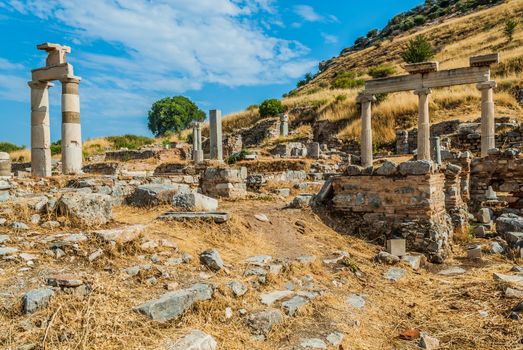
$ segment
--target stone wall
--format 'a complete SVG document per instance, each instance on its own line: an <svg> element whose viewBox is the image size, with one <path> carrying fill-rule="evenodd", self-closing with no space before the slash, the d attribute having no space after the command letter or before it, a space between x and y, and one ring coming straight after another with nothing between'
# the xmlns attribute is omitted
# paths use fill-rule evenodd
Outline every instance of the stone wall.
<svg viewBox="0 0 523 350"><path fill-rule="evenodd" d="M263 143L266 139L271 139L279 137L279 118L270 118L268 119L261 120L256 123L250 128L243 129L238 132L241 136L243 143L243 147L250 147L259 145Z"/></svg>
<svg viewBox="0 0 523 350"><path fill-rule="evenodd" d="M86 173L98 174L109 175L116 175L120 173L121 169L121 167L119 163L115 162L103 162L99 163L94 163L86 165L82 168L82 171Z"/></svg>
<svg viewBox="0 0 523 350"><path fill-rule="evenodd" d="M245 197L247 193L247 186L246 182L247 178L247 168L243 167L239 168L215 168L209 167L204 171L200 181L202 192L206 195L216 198L220 198L220 197L237 199Z"/></svg>
<svg viewBox="0 0 523 350"><path fill-rule="evenodd" d="M160 150L150 149L145 150L122 150L107 152L106 155L106 160L120 161L139 160L148 159L153 158L158 156Z"/></svg>
<svg viewBox="0 0 523 350"><path fill-rule="evenodd" d="M523 158L519 156L518 152L514 150L509 150L496 154L492 154L487 157L474 159L471 164L470 187L471 200L474 207L478 208L481 202L485 200L485 193L489 186L492 186L493 190L497 192L499 199L507 202L510 207L519 209L523 209L523 193L522 189L523 179Z"/></svg>
<svg viewBox="0 0 523 350"><path fill-rule="evenodd" d="M402 170L398 171L389 162L387 171L376 170L373 175L364 169L360 175L335 177L332 180L332 206L335 211L344 213L354 223L352 232L370 239L384 242L388 238L401 236L407 240L408 249L425 253L432 262L442 262L449 253L453 229L450 217L447 212L447 205L460 206L459 189L459 181L454 180L453 184L446 185L445 175L441 173L434 173L430 170L421 174L416 170L409 172L409 165L405 166L406 172ZM446 200L446 194L450 187L456 188L454 202ZM415 168L417 162L408 162ZM388 175L378 175L384 173Z"/></svg>

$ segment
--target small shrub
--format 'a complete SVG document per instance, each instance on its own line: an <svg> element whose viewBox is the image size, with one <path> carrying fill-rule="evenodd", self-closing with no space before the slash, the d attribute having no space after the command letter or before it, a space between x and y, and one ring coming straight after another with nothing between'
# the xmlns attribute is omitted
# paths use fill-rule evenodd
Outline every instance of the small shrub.
<svg viewBox="0 0 523 350"><path fill-rule="evenodd" d="M124 148L131 149L137 149L145 145L152 144L154 143L154 139L142 136L129 134L121 136L111 136L106 139L113 144L113 148L118 149Z"/></svg>
<svg viewBox="0 0 523 350"><path fill-rule="evenodd" d="M245 156L250 154L252 153L248 150L244 148L239 152L235 153L225 159L226 163L230 165L245 159Z"/></svg>
<svg viewBox="0 0 523 350"><path fill-rule="evenodd" d="M378 29L374 29L370 30L367 34L367 38L373 38L377 36L378 34Z"/></svg>
<svg viewBox="0 0 523 350"><path fill-rule="evenodd" d="M259 107L259 105L254 104L247 107L248 112L249 111L252 111L258 109Z"/></svg>
<svg viewBox="0 0 523 350"><path fill-rule="evenodd" d="M354 44L357 46L361 45L362 44L366 41L366 38L362 36L360 37L359 37L355 40Z"/></svg>
<svg viewBox="0 0 523 350"><path fill-rule="evenodd" d="M0 152L4 152L9 153L25 149L25 146L20 146L7 142L0 142Z"/></svg>
<svg viewBox="0 0 523 350"><path fill-rule="evenodd" d="M297 82L297 88L299 88L306 85L311 81L312 81L314 77L311 73L306 73L304 79Z"/></svg>
<svg viewBox="0 0 523 350"><path fill-rule="evenodd" d="M345 73L338 74L333 83L332 84L332 88L339 89L348 89L360 87L364 85L365 81L361 79L356 78L356 74L352 72L343 72Z"/></svg>
<svg viewBox="0 0 523 350"><path fill-rule="evenodd" d="M260 105L259 110L260 115L262 118L273 117L278 115L284 112L284 108L283 105L280 100L276 99L269 99L267 100L266 100Z"/></svg>
<svg viewBox="0 0 523 350"><path fill-rule="evenodd" d="M347 99L347 95L341 94L339 96L338 94L335 98L336 102L342 102L346 100Z"/></svg>
<svg viewBox="0 0 523 350"><path fill-rule="evenodd" d="M414 22L417 26L422 25L426 22L426 20L425 16L421 15L418 15L414 17Z"/></svg>
<svg viewBox="0 0 523 350"><path fill-rule="evenodd" d="M320 87L314 87L314 88L307 90L307 94L310 95L314 94L322 90L322 88Z"/></svg>
<svg viewBox="0 0 523 350"><path fill-rule="evenodd" d="M419 35L410 40L405 50L401 56L403 60L407 63L418 63L427 61L433 58L435 54L434 49L427 39L423 35Z"/></svg>
<svg viewBox="0 0 523 350"><path fill-rule="evenodd" d="M368 74L374 79L387 77L393 75L396 71L394 67L390 65L378 65L380 66L376 66L369 69Z"/></svg>
<svg viewBox="0 0 523 350"><path fill-rule="evenodd" d="M56 155L61 154L62 149L61 146L61 140L58 140L53 143L52 143L50 147L51 153L51 155Z"/></svg>
<svg viewBox="0 0 523 350"><path fill-rule="evenodd" d="M407 18L406 20L401 23L400 28L403 31L407 31L415 27L416 25L413 19L411 18Z"/></svg>
<svg viewBox="0 0 523 350"><path fill-rule="evenodd" d="M513 39L514 34L516 29L518 25L518 22L514 19L510 18L506 20L505 23L504 33L507 38L507 39L510 43Z"/></svg>

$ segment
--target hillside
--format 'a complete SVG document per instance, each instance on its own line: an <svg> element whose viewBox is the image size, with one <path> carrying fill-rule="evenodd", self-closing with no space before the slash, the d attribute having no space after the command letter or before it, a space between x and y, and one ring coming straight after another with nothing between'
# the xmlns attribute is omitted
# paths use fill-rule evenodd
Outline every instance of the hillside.
<svg viewBox="0 0 523 350"><path fill-rule="evenodd" d="M516 87L523 85L521 75L523 68L523 31L519 25L512 42L508 42L503 32L506 18L518 19L523 17L523 0L510 0L498 5L477 10L460 17L449 16L377 42L373 45L362 50L347 49L339 56L321 64L322 70L307 83L292 91L282 99L289 112L292 127L308 124L311 133L318 137L318 127L325 128L327 123L328 134L345 141L359 138L360 126L359 116L356 110L355 97L362 88L363 81L370 79L369 70L376 67L385 67L396 75L405 74L400 56L407 42L419 33L425 35L436 49L437 53L435 59L440 62L440 70L468 65L468 57L475 55L500 51L501 63L493 68L493 77L498 83L495 96L497 116L506 116L519 119L523 110L514 96ZM396 128L414 128L417 115L417 97L409 92L388 95L374 108L373 117L374 140L378 147L394 140ZM452 119L473 120L479 118L480 106L480 95L474 85L435 90L431 96L431 121L435 122ZM225 119L225 129L231 131L240 127L248 127L260 119L256 107L249 110L231 115ZM325 138L316 141L326 142Z"/></svg>

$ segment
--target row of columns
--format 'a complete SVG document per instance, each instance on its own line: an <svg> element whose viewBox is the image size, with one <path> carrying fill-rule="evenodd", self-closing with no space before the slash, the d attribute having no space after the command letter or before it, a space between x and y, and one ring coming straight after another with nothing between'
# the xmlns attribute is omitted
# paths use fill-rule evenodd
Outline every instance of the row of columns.
<svg viewBox="0 0 523 350"><path fill-rule="evenodd" d="M32 81L28 83L31 90L31 167L33 176L42 177L48 177L52 175L51 166L51 154L49 100L49 88L55 86L51 82ZM80 116L80 103L78 90L80 78L67 78L61 81L62 85L62 170L63 174L76 174L81 172L82 164L82 150Z"/></svg>
<svg viewBox="0 0 523 350"><path fill-rule="evenodd" d="M489 149L495 148L495 120L493 90L496 86L495 81L488 81L477 85L478 90L480 90L482 95L481 120L481 156L484 157L488 155ZM417 160L431 160L431 148L429 106L429 99L432 89L424 88L413 92L419 97L418 120L417 149ZM374 96L369 94L362 94L357 97L357 102L361 104L361 159L363 167L370 167L373 163L373 152L371 118L372 120L372 103L376 100Z"/></svg>

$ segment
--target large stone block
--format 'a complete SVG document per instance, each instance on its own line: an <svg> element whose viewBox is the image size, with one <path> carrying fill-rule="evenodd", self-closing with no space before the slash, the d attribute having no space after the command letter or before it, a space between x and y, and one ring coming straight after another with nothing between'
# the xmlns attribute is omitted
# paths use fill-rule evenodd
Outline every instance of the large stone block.
<svg viewBox="0 0 523 350"><path fill-rule="evenodd" d="M178 194L173 197L172 203L175 208L180 208L192 211L206 211L204 212L212 211L216 211L218 208L218 202L216 199L208 197L198 193L187 193L183 194Z"/></svg>
<svg viewBox="0 0 523 350"><path fill-rule="evenodd" d="M22 310L24 314L34 313L40 309L47 307L48 304L51 298L54 293L52 289L48 288L42 288L27 292L24 296L22 300Z"/></svg>
<svg viewBox="0 0 523 350"><path fill-rule="evenodd" d="M173 343L166 346L165 350L213 350L217 349L217 344L213 337L199 330L192 330L187 334Z"/></svg>
<svg viewBox="0 0 523 350"><path fill-rule="evenodd" d="M148 184L137 186L133 195L129 199L130 204L141 207L147 207L165 204L170 204L174 195L190 192L190 187L185 184Z"/></svg>
<svg viewBox="0 0 523 350"><path fill-rule="evenodd" d="M70 217L69 218L73 223L86 226L95 226L107 224L109 222L113 219L112 208L114 200L111 196L103 194L74 192L70 192L62 195L57 205L59 214Z"/></svg>
<svg viewBox="0 0 523 350"><path fill-rule="evenodd" d="M195 302L209 300L212 298L213 291L211 287L205 284L195 284L192 287L174 292L164 294L164 295L157 299L149 301L136 307L135 311L139 312L149 317L155 321L163 322L178 318L181 315L192 307Z"/></svg>

